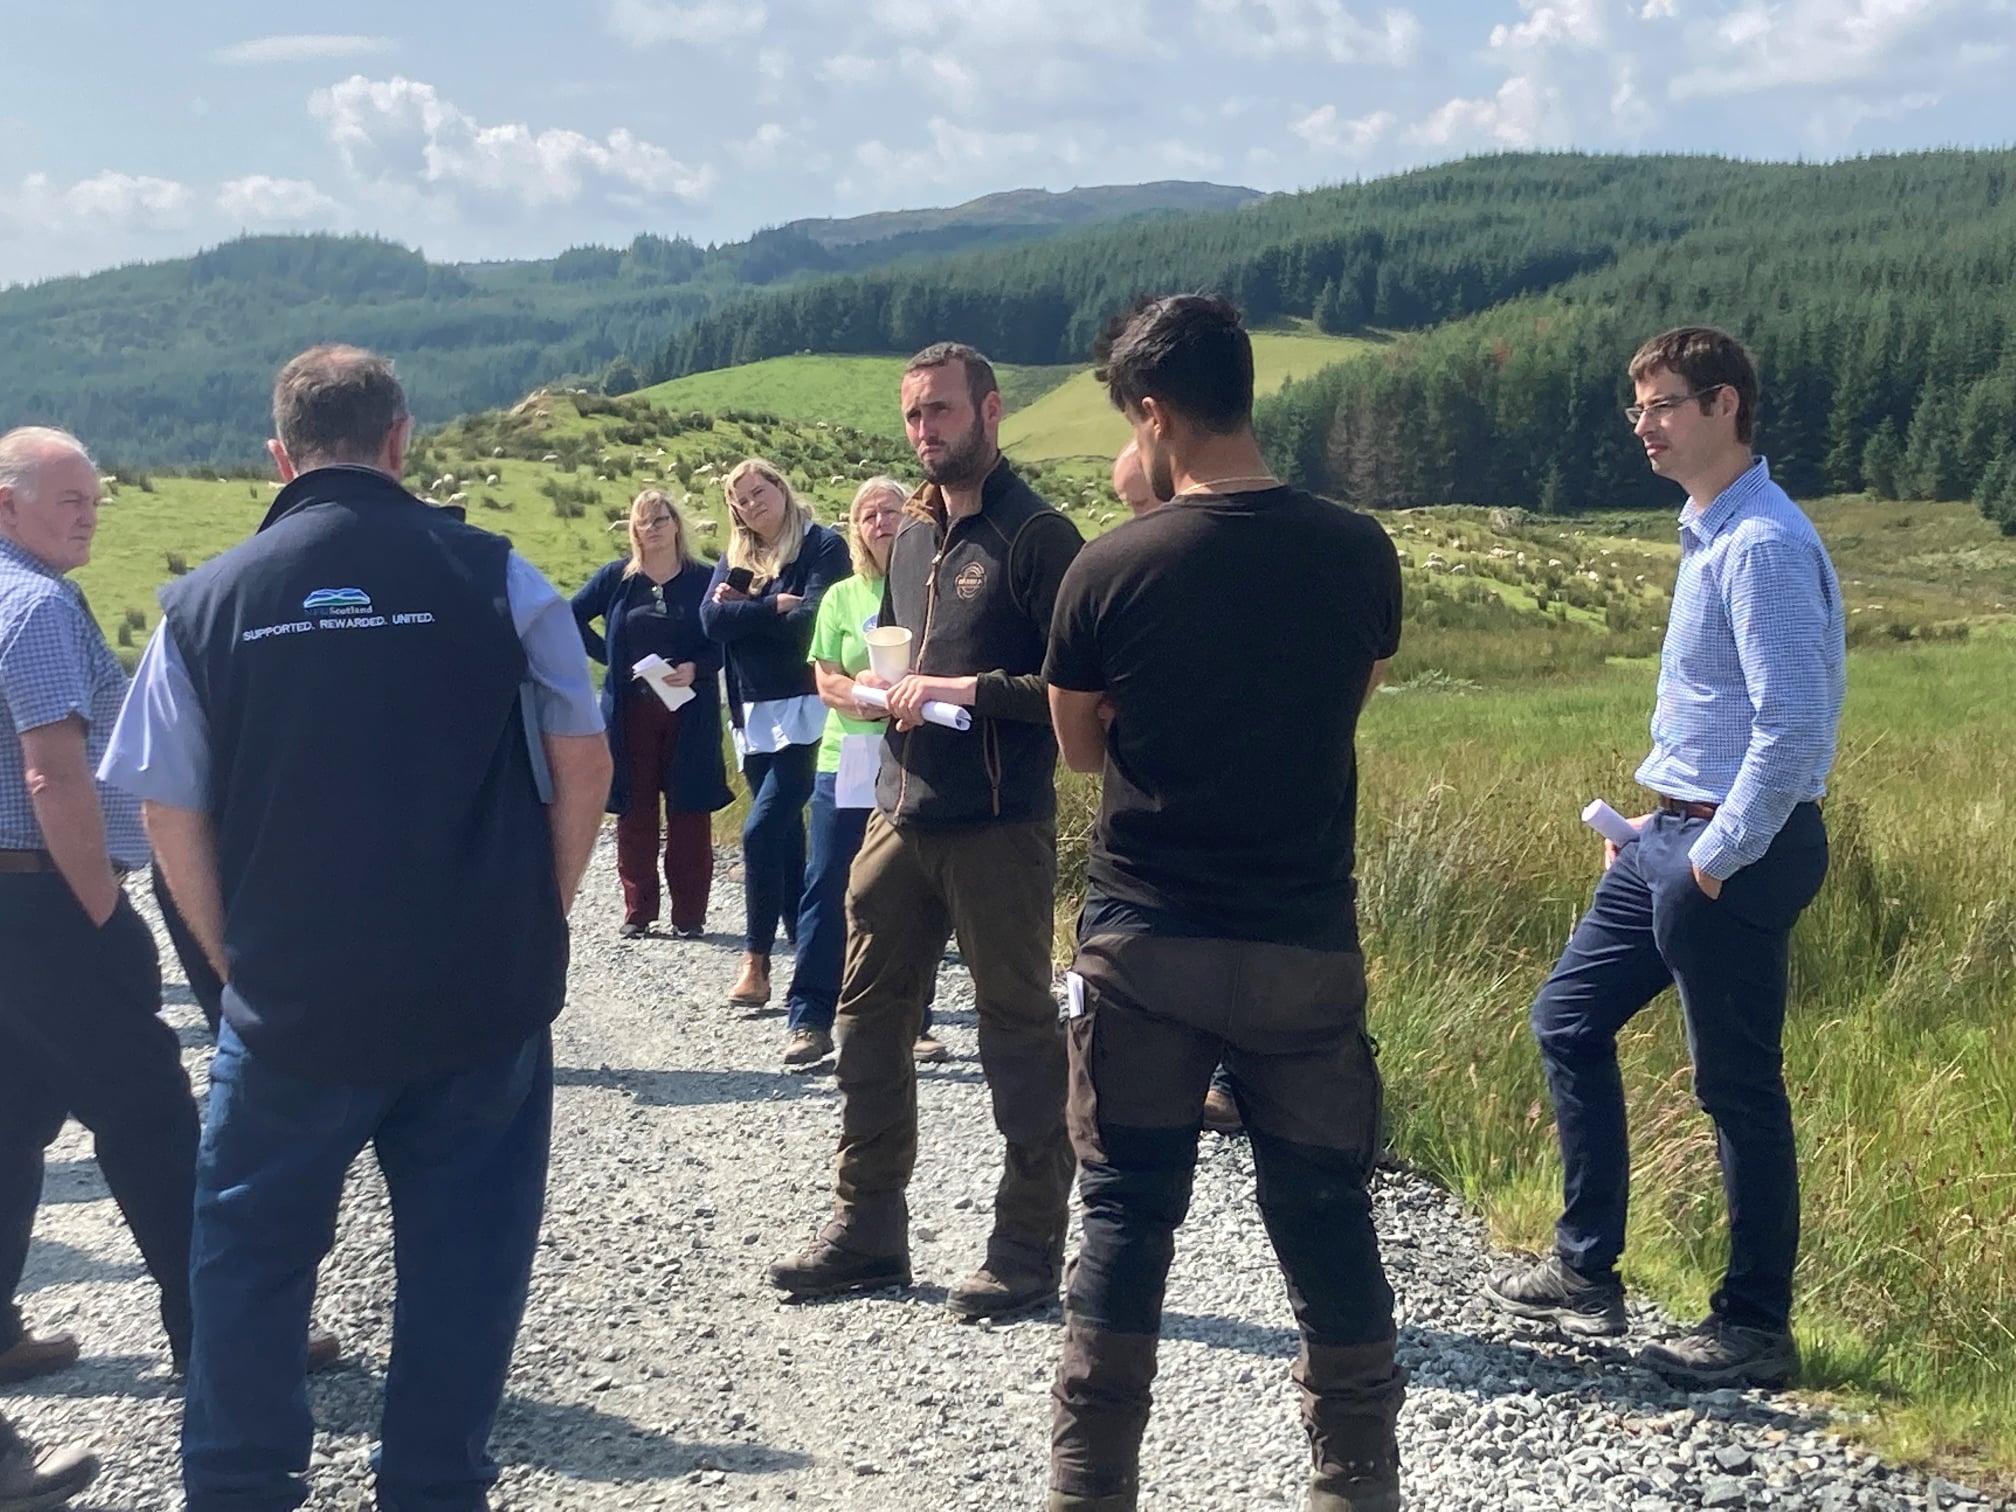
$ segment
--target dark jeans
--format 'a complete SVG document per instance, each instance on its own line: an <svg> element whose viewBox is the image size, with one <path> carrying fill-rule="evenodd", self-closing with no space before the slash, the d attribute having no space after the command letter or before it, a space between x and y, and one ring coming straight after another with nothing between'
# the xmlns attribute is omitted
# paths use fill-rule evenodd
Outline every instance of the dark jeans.
<svg viewBox="0 0 2016 1512"><path fill-rule="evenodd" d="M482 1512L498 1470L487 1449L521 1318L543 1209L552 1104L551 1036L545 1031L471 1071L408 1085L345 1087L302 1081L253 1058L227 1022L215 1057L198 1174L193 1262L195 1341L186 1394L182 1468L189 1512L284 1512L303 1503L314 1427L305 1386L305 1346L318 1264L331 1247L345 1174L365 1143L373 1144L391 1199L396 1293L377 1470L380 1512Z"/></svg>
<svg viewBox="0 0 2016 1512"><path fill-rule="evenodd" d="M1616 1050L1619 1030L1669 985L1678 986L1698 1101L1714 1122L1730 1226L1730 1265L1711 1303L1717 1314L1747 1326L1784 1330L1789 1322L1799 1227L1797 1160L1781 1054L1790 930L1819 888L1828 864L1826 831L1817 805L1801 804L1762 857L1727 881L1718 900L1706 897L1692 875L1688 851L1707 821L1657 813L1638 840L1622 849L1533 1007L1532 1022L1553 1099L1564 1166L1564 1209L1555 1234L1559 1256L1584 1276L1607 1277L1624 1251L1629 1171L1626 1109Z"/></svg>
<svg viewBox="0 0 2016 1512"><path fill-rule="evenodd" d="M669 710L655 694L644 688L624 698L617 715L623 722L626 804L616 823L617 870L623 894L625 922L648 926L658 918L661 900L659 884L661 808L671 807L664 795L665 778L679 734L681 711ZM664 813L662 863L673 928L699 930L705 925L713 871L711 815L705 811Z"/></svg>
<svg viewBox="0 0 2016 1512"><path fill-rule="evenodd" d="M160 1019L160 972L152 935L122 891L114 914L101 929L93 926L60 874L0 875L0 1350L19 1342L24 1326L15 1304L42 1189L45 1150L72 1116L92 1132L98 1165L151 1273L161 1289L161 1314L172 1351L180 1357L188 1348L190 1224L198 1119L175 1033Z"/></svg>
<svg viewBox="0 0 2016 1512"><path fill-rule="evenodd" d="M1361 955L1257 942L1110 933L1085 936L1075 964L1081 998L1067 1024L1070 1053L1069 1123L1078 1162L1084 1232L1067 1291L1065 1352L1053 1391L1052 1488L1082 1496L1125 1496L1134 1489L1175 1231L1188 1212L1205 1094L1222 1059L1253 1144L1260 1211L1282 1268L1303 1346L1295 1373L1318 1475L1349 1476L1349 1464L1396 1464L1394 1426L1405 1380L1394 1359L1393 1299L1381 1262L1365 1183L1379 1147L1381 1085L1365 1020L1366 988Z"/></svg>
<svg viewBox="0 0 2016 1512"><path fill-rule="evenodd" d="M752 800L742 832L747 952L769 957L781 921L788 937L795 938L806 865L804 809L813 791L818 748L816 744L788 746L774 753L750 753L742 761Z"/></svg>
<svg viewBox="0 0 2016 1512"><path fill-rule="evenodd" d="M1048 821L987 825L954 832L899 828L873 813L850 875L847 905L849 933L836 1031L836 1078L842 1100L833 1238L862 1253L889 1254L907 1251L907 1190L918 1154L917 1075L912 1049L948 936L954 933L975 985L980 1061L1006 1148L988 1260L1019 1271L1060 1266L1073 1164L1064 1125L1065 1052L1051 986L1055 861L1054 826Z"/></svg>
<svg viewBox="0 0 2016 1512"><path fill-rule="evenodd" d="M151 888L181 969L213 1038L220 1026L223 984L177 907L157 864L151 868Z"/></svg>
<svg viewBox="0 0 2016 1512"><path fill-rule="evenodd" d="M845 906L850 869L863 841L872 808L840 808L836 805L837 773L817 773L810 808L808 856L800 905L795 966L788 996L788 1029L806 1028L832 1032L840 989L847 933ZM920 1034L931 1031L935 978L922 1012Z"/></svg>

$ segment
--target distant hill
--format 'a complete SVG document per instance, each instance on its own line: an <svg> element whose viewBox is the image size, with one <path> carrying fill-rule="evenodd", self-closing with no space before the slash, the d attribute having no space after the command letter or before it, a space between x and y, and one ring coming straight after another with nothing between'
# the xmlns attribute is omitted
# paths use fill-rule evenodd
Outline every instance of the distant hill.
<svg viewBox="0 0 2016 1512"><path fill-rule="evenodd" d="M635 386L670 334L720 304L754 290L982 247L999 248L1091 224L1235 205L1258 197L1252 190L1173 182L992 195L957 207L788 224L718 247L645 233L625 247L582 246L544 260L440 264L417 251L378 239L324 235L244 237L189 257L0 290L0 424L46 422L72 427L108 458L143 464L254 461L268 429L264 414L273 371L287 356L317 341L347 339L398 357L417 413L429 423L504 404L538 384L583 379L619 392Z"/></svg>

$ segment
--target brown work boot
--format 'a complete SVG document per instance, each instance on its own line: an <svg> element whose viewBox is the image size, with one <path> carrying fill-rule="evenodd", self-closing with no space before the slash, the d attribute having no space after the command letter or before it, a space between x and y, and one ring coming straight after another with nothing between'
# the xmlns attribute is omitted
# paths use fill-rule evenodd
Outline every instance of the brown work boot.
<svg viewBox="0 0 2016 1512"><path fill-rule="evenodd" d="M813 1243L795 1255L779 1259L768 1268L769 1283L798 1301L892 1287L908 1287L913 1278L907 1253L877 1255L851 1249L836 1241L835 1226L829 1225Z"/></svg>
<svg viewBox="0 0 2016 1512"><path fill-rule="evenodd" d="M62 1446L37 1456L32 1449L23 1444L0 1457L0 1512L40 1512L68 1501L91 1484L99 1473L100 1465L95 1455L77 1445Z"/></svg>
<svg viewBox="0 0 2016 1512"><path fill-rule="evenodd" d="M306 1370L307 1374L315 1374L332 1368L340 1362L342 1355L341 1341L337 1335L326 1329L311 1327L307 1339Z"/></svg>
<svg viewBox="0 0 2016 1512"><path fill-rule="evenodd" d="M1202 1123L1206 1130L1222 1134L1239 1133L1243 1127L1243 1118L1237 1102L1229 1091L1214 1085L1208 1091L1203 1105Z"/></svg>
<svg viewBox="0 0 2016 1512"><path fill-rule="evenodd" d="M1062 1239L1051 1245L1033 1245L996 1233L989 1241L987 1257L981 1268L953 1286L947 1293L947 1308L962 1321L1004 1318L1057 1302L1062 1258Z"/></svg>
<svg viewBox="0 0 2016 1512"><path fill-rule="evenodd" d="M28 1380L67 1368L76 1363L81 1352L73 1334L61 1333L39 1337L25 1333L14 1345L0 1353L0 1385Z"/></svg>
<svg viewBox="0 0 2016 1512"><path fill-rule="evenodd" d="M1305 1512L1399 1512L1402 1506L1396 1426L1407 1375L1394 1361L1394 1339L1361 1345L1325 1346L1304 1342L1293 1376L1301 1391L1303 1420L1311 1445L1314 1470Z"/></svg>
<svg viewBox="0 0 2016 1512"><path fill-rule="evenodd" d="M728 1002L733 1005L747 1007L760 1007L766 1005L771 998L770 957L751 952L744 955L740 975L728 994Z"/></svg>
<svg viewBox="0 0 2016 1512"><path fill-rule="evenodd" d="M950 1058L949 1047L928 1030L919 1034L913 1042L912 1051L913 1060L919 1064L929 1064L942 1063Z"/></svg>
<svg viewBox="0 0 2016 1512"><path fill-rule="evenodd" d="M1085 1496L1055 1489L1050 1489L1045 1512L1138 1512L1138 1492L1131 1490L1126 1492L1100 1496Z"/></svg>

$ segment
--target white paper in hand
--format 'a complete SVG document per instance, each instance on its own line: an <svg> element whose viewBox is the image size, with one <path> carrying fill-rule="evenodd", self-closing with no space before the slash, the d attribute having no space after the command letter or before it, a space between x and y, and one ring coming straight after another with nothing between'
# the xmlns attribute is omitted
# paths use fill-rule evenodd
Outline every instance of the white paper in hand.
<svg viewBox="0 0 2016 1512"><path fill-rule="evenodd" d="M961 731L969 730L971 726L971 713L964 707L940 701L927 701L920 710L926 722ZM863 706L887 711L887 693L883 690L866 686L856 682L853 694L855 701Z"/></svg>
<svg viewBox="0 0 2016 1512"><path fill-rule="evenodd" d="M835 807L841 809L865 809L874 807L876 783L879 775L883 737L879 732L848 733L842 736L839 768L836 777Z"/></svg>
<svg viewBox="0 0 2016 1512"><path fill-rule="evenodd" d="M696 696L691 685L677 686L667 680L673 671L673 666L654 653L633 664L633 674L643 679L669 710L676 711Z"/></svg>
<svg viewBox="0 0 2016 1512"><path fill-rule="evenodd" d="M1641 832L1605 801L1596 798L1582 812L1583 820L1620 848L1641 838Z"/></svg>

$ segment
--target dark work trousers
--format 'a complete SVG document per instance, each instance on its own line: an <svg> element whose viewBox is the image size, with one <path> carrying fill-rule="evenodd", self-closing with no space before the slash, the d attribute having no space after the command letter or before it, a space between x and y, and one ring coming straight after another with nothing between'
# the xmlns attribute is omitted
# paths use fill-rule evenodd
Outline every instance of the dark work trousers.
<svg viewBox="0 0 2016 1512"><path fill-rule="evenodd" d="M211 1035L215 1037L220 1027L223 984L177 907L160 868L157 864L150 870L153 895L160 909L165 927L191 993L195 998Z"/></svg>
<svg viewBox="0 0 2016 1512"><path fill-rule="evenodd" d="M679 735L681 712L668 709L655 694L641 687L623 699L617 717L623 721L626 805L616 822L617 869L623 895L625 923L648 925L657 921L661 900L659 884L661 808L669 808L664 782ZM711 815L704 811L664 813L662 866L670 903L670 921L675 929L699 930L705 925L713 871Z"/></svg>
<svg viewBox="0 0 2016 1512"><path fill-rule="evenodd" d="M227 1024L214 1059L198 1176L193 1260L197 1326L183 1424L183 1470L188 1512L288 1512L306 1500L314 1427L305 1381L307 1335L318 1265L332 1245L346 1173L366 1143L373 1145L390 1199L395 1291L380 1443L374 1457L379 1512L485 1512L498 1468L487 1450L525 1304L546 1192L553 1084L550 1033L541 1031L470 1070L413 1083L350 1087L303 1081L256 1059Z"/></svg>
<svg viewBox="0 0 2016 1512"><path fill-rule="evenodd" d="M1406 1377L1396 1363L1393 1299L1381 1262L1365 1183L1379 1147L1381 1087L1365 1017L1366 989L1361 955L1266 943L1134 934L1094 934L1080 941L1068 1038L1070 1055L1069 1128L1078 1159L1084 1233L1066 1294L1066 1347L1053 1390L1052 1488L1083 1497L1128 1497L1135 1489L1174 1233L1188 1211L1205 1093L1222 1058L1254 1149L1260 1210L1282 1268L1303 1344L1295 1371L1319 1485L1397 1466L1395 1426Z"/></svg>
<svg viewBox="0 0 2016 1512"><path fill-rule="evenodd" d="M25 1451L28 1446L4 1415L0 1415L0 1462L11 1456Z"/></svg>
<svg viewBox="0 0 2016 1512"><path fill-rule="evenodd" d="M773 753L750 752L743 760L743 770L752 798L742 831L747 952L767 958L771 954L780 922L786 935L795 943L806 856L805 809L813 791L818 744L789 745Z"/></svg>
<svg viewBox="0 0 2016 1512"><path fill-rule="evenodd" d="M1006 1151L988 1250L988 1268L1022 1274L1060 1267L1073 1165L1064 1125L1065 1051L1051 986L1056 834L1051 820L997 824L950 832L899 828L877 811L852 866L847 897L848 941L835 1032L843 1130L836 1165L835 1219L826 1237L870 1255L907 1251L907 1190L917 1156L916 1068L911 1050L948 936L954 936L975 984L980 1061Z"/></svg>
<svg viewBox="0 0 2016 1512"><path fill-rule="evenodd" d="M122 890L115 912L102 928L93 926L59 873L0 875L0 1349L12 1348L25 1330L15 1303L42 1189L45 1150L71 1116L90 1130L104 1178L161 1293L161 1315L175 1357L185 1356L190 1337L189 1258L198 1119L175 1033L160 1019L160 971L152 935Z"/></svg>
<svg viewBox="0 0 2016 1512"><path fill-rule="evenodd" d="M1719 899L1707 898L1692 875L1689 849L1708 821L1658 812L1607 872L1532 1010L1532 1022L1553 1099L1564 1167L1564 1209L1555 1234L1559 1257L1585 1276L1608 1277L1625 1243L1629 1170L1626 1109L1615 1043L1622 1027L1669 985L1677 985L1693 1067L1696 1098L1714 1122L1730 1226L1730 1265L1711 1303L1716 1314L1740 1325L1777 1330L1788 1328L1799 1231L1798 1166L1781 1050L1791 929L1822 883L1828 865L1827 833L1817 804L1799 804L1762 858L1724 883Z"/></svg>

